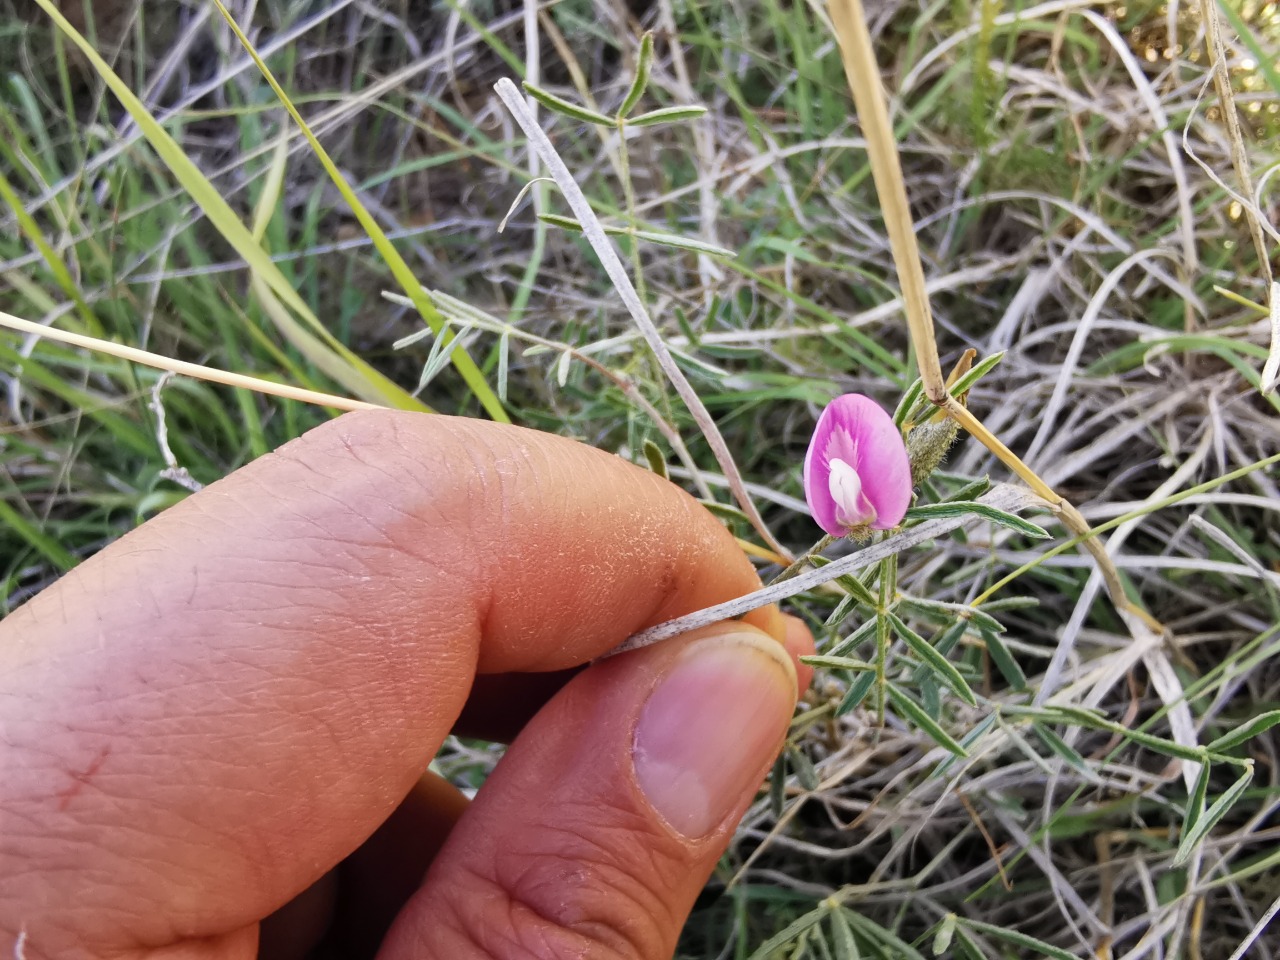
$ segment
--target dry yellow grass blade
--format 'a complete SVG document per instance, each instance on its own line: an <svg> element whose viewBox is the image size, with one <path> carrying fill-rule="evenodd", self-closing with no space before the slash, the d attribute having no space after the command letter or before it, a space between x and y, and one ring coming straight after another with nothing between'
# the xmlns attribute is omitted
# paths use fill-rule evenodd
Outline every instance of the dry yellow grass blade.
<svg viewBox="0 0 1280 960"><path fill-rule="evenodd" d="M904 310L926 395L1021 478L1034 492L1050 504L1065 526L1077 536L1086 537L1081 543L1098 564L1113 603L1135 637L1146 629L1164 633L1163 626L1128 598L1116 568L1099 537L1090 535L1092 530L1077 509L1057 493L949 393L939 357L920 256L900 162L875 53L860 0L831 0L830 11L856 110L868 144L868 156L901 286Z"/></svg>
<svg viewBox="0 0 1280 960"><path fill-rule="evenodd" d="M35 323L0 311L0 326L24 333L99 352L135 363L185 376L340 410L381 409L382 405L305 389L179 360L109 341L73 333Z"/></svg>

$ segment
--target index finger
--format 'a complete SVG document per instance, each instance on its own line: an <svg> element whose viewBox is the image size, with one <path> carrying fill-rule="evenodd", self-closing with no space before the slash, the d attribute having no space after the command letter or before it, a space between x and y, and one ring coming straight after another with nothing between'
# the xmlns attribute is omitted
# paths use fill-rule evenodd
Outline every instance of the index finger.
<svg viewBox="0 0 1280 960"><path fill-rule="evenodd" d="M95 953L220 935L244 928L283 903L353 849L386 817L428 764L462 707L475 672L542 671L585 663L647 625L746 593L759 584L750 564L718 522L678 488L615 457L562 438L478 421L378 411L343 416L195 495L94 557L0 624L0 808L6 811L0 851L0 930L26 930L29 959L92 943ZM756 624L777 631L781 624L766 613Z"/></svg>

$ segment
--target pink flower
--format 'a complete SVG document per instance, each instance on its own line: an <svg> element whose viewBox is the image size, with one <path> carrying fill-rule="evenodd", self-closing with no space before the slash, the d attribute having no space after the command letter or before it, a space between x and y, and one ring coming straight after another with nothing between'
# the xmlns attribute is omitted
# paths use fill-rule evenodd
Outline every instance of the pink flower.
<svg viewBox="0 0 1280 960"><path fill-rule="evenodd" d="M845 394L830 403L820 417L806 456L803 479L807 502L818 525L832 536L845 536L860 529L889 530L900 523L911 501L911 469L901 432L890 416L872 399L859 394Z"/></svg>

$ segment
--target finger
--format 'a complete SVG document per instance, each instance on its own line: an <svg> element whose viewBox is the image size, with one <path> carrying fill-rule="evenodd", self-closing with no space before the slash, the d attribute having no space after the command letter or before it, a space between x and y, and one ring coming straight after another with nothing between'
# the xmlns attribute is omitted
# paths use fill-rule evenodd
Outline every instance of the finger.
<svg viewBox="0 0 1280 960"><path fill-rule="evenodd" d="M0 810L0 935L25 929L29 960L92 944L92 952L125 951L236 932L290 900L360 844L409 792L459 713L476 671L555 670L586 662L647 625L743 594L759 582L727 532L688 496L659 478L600 451L550 435L474 421L379 411L345 416L220 481L125 537L0 623Z"/></svg>
<svg viewBox="0 0 1280 960"><path fill-rule="evenodd" d="M546 673L509 673L478 676L453 730L455 734L508 744L530 720L581 668ZM784 645L793 658L801 691L806 690L812 681L813 669L798 658L815 654L814 638L806 625L798 617L778 614L775 618L770 611L763 616L771 630L784 637Z"/></svg>
<svg viewBox="0 0 1280 960"><path fill-rule="evenodd" d="M791 656L797 673L798 689L802 695L808 688L812 682L814 672L812 667L800 661L799 657L815 655L816 651L813 635L802 619L791 615L781 615L781 624L785 632L784 647Z"/></svg>
<svg viewBox="0 0 1280 960"><path fill-rule="evenodd" d="M300 960L315 956L339 956L346 960L372 959L396 915L420 885L431 862L469 802L459 790L436 773L428 771L386 821L351 855L260 924L257 960Z"/></svg>
<svg viewBox="0 0 1280 960"><path fill-rule="evenodd" d="M765 635L737 624L727 624L595 664L570 682L517 739L438 854L422 890L411 901L385 942L380 960L506 960L517 957L667 960L693 903L778 752L796 702L795 672L787 653Z"/></svg>

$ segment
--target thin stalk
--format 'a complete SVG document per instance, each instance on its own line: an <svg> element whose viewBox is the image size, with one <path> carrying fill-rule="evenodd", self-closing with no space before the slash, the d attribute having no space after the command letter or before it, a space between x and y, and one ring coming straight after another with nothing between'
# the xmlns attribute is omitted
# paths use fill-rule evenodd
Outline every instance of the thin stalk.
<svg viewBox="0 0 1280 960"><path fill-rule="evenodd" d="M881 561L879 576L879 592L876 628L877 652L875 665L877 694L877 725L883 728L885 721L885 713L887 698L887 664L890 642L890 633L888 615L896 593L897 554L892 554Z"/></svg>
<svg viewBox="0 0 1280 960"><path fill-rule="evenodd" d="M790 558L790 552L773 536L748 493L740 471L712 416L675 360L639 296L590 203L545 133L530 114L523 98L509 79L504 78L495 83L495 90L529 140L530 148L537 151L582 227L584 233L623 302L654 353L660 366L686 405L707 441L740 507L763 540L775 553Z"/></svg>
<svg viewBox="0 0 1280 960"><path fill-rule="evenodd" d="M385 406L291 386L166 357L146 351L100 339L43 326L0 311L0 325L17 331L87 349L154 368L198 379L340 410L385 409Z"/></svg>
<svg viewBox="0 0 1280 960"><path fill-rule="evenodd" d="M616 120L616 128L619 139L618 159L619 175L624 197L624 203L627 220L633 231L637 228L637 212L634 186L630 173L630 166L625 134L626 122L624 117L618 116ZM636 290L642 302L647 302L647 291L642 268L639 241L634 235L630 239L630 257Z"/></svg>
<svg viewBox="0 0 1280 960"><path fill-rule="evenodd" d="M819 555L839 539L832 535L826 534L801 556L784 569L779 575L772 580L770 584L777 584L790 579L803 571L813 558Z"/></svg>

